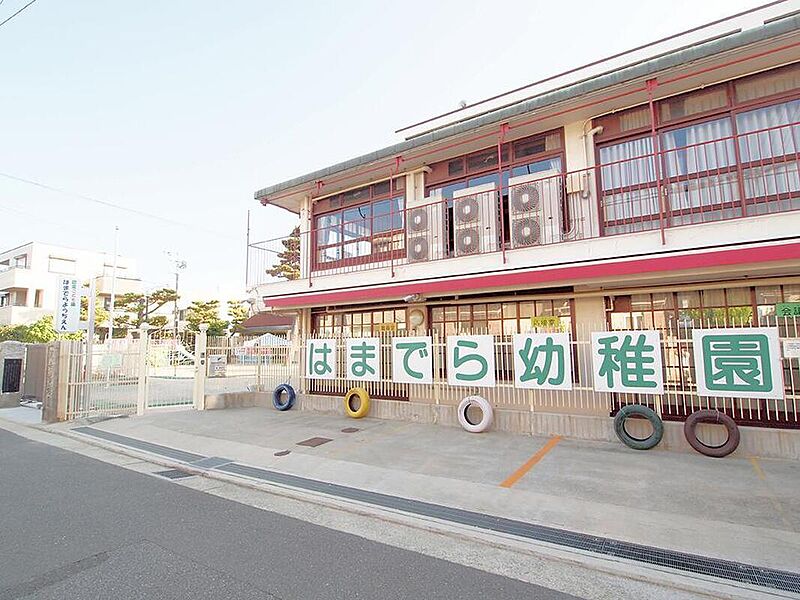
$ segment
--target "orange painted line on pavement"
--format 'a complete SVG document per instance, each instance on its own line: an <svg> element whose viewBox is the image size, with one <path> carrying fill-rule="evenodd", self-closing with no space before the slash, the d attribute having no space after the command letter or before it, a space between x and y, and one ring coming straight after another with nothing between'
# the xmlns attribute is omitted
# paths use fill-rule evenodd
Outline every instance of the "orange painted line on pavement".
<svg viewBox="0 0 800 600"><path fill-rule="evenodd" d="M510 488L517 482L547 454L559 443L562 438L561 436L554 436L538 451L527 461L499 485L501 487Z"/></svg>

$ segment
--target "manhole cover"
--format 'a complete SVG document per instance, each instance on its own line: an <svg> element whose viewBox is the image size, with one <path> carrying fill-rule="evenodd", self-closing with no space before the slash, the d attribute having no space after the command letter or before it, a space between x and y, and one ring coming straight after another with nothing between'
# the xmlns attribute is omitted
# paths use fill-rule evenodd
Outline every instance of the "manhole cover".
<svg viewBox="0 0 800 600"><path fill-rule="evenodd" d="M342 433L354 433L359 431L359 429L357 428L351 427L347 427L341 430Z"/></svg>
<svg viewBox="0 0 800 600"><path fill-rule="evenodd" d="M313 437L306 440L297 443L297 445L312 447L316 447L329 442L333 440L328 438L318 437Z"/></svg>
<svg viewBox="0 0 800 600"><path fill-rule="evenodd" d="M290 454L290 450L282 450L284 451L279 451L274 453L274 456L280 457L281 456L285 456L289 454Z"/></svg>

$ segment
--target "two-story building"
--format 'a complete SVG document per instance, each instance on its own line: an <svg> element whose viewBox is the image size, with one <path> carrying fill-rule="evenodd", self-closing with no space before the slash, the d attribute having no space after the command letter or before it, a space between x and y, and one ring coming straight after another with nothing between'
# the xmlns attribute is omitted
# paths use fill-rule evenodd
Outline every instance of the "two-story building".
<svg viewBox="0 0 800 600"><path fill-rule="evenodd" d="M394 145L256 191L256 200L298 214L300 225L300 279L280 281L266 275L288 240L251 243L248 258L249 283L268 310L296 311L298 335L328 337L432 332L439 337L462 332L487 332L499 337L540 328L561 328L580 344L596 329L659 329L665 338L665 378L671 393L664 418L685 419L692 367L682 342L693 325L776 325L775 304L800 301L800 15L789 15L743 30L736 30L586 77L530 97L442 120ZM594 392L578 359L574 400L553 401L554 395L493 390L488 397L501 407L608 417L608 399ZM786 401L727 405L741 424L798 427L795 381L799 381L796 361L785 363ZM449 402L446 391L380 383L369 388L374 398L437 404ZM303 391L311 395L342 393L349 385L307 380ZM498 382L510 368L508 356L498 350ZM539 429L559 430L552 420Z"/></svg>
<svg viewBox="0 0 800 600"><path fill-rule="evenodd" d="M109 307L114 267L114 258L112 254L77 249L37 242L31 242L0 253L0 325L11 324L29 324L46 315L53 315L56 309L58 284L60 277L76 277L84 281L95 280L96 292L106 308ZM117 255L115 294L141 291L141 280L137 277L135 260Z"/></svg>

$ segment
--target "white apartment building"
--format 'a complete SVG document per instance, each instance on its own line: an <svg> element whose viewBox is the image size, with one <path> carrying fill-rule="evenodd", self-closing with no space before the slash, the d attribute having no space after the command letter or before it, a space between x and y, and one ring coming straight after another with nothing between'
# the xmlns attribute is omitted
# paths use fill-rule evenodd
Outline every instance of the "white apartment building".
<svg viewBox="0 0 800 600"><path fill-rule="evenodd" d="M0 325L15 324L29 324L48 314L55 314L58 281L63 276L74 276L86 282L94 278L98 296L103 298L104 305L109 306L115 257L108 253L77 249L38 242L30 242L0 253ZM117 260L116 294L141 291L142 282L137 275L135 260L118 255Z"/></svg>

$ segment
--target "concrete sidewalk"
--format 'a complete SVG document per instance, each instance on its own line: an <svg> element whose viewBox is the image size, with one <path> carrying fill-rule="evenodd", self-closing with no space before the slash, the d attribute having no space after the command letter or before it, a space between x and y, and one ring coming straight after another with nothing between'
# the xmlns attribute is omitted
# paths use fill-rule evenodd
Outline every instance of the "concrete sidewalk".
<svg viewBox="0 0 800 600"><path fill-rule="evenodd" d="M663 452L637 452L616 444L521 436L499 433L469 434L458 429L371 419L354 420L335 416L257 408L199 412L190 410L99 422L93 427L209 456L219 456L245 463L305 477L600 536L790 571L800 571L800 467L795 462L746 458L711 459L698 455ZM316 437L332 440L315 447L302 446L297 443ZM75 424L58 424L50 427L65 431ZM343 433L349 427L359 431Z"/></svg>

